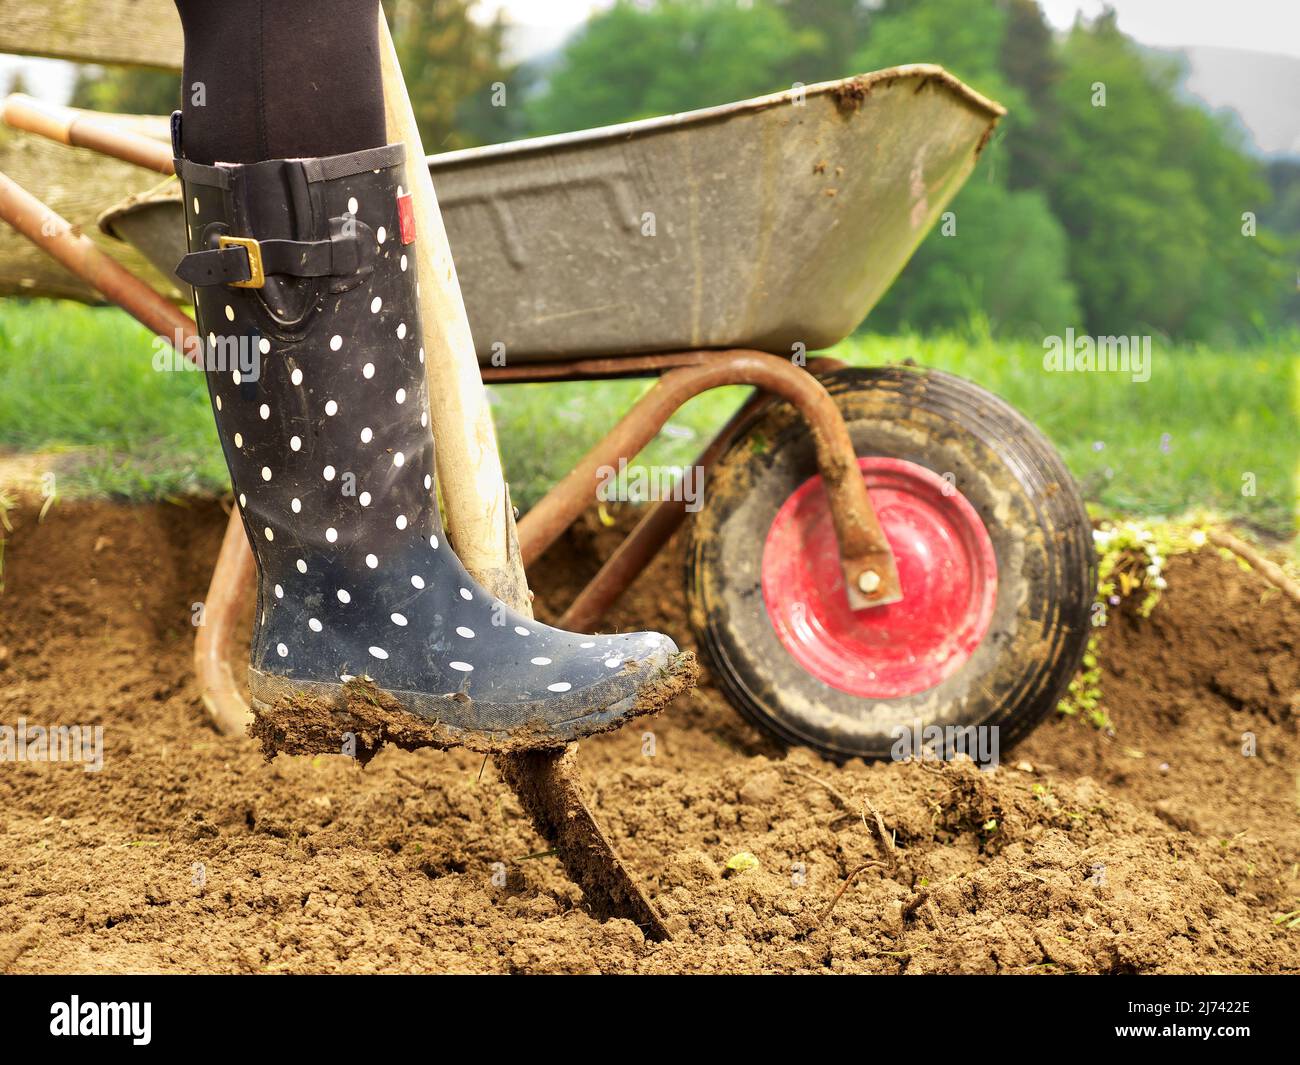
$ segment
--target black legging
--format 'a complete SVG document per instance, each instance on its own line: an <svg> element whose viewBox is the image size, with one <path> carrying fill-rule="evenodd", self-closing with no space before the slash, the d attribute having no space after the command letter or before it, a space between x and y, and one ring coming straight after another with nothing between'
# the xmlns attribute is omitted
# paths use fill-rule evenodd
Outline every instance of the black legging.
<svg viewBox="0 0 1300 1065"><path fill-rule="evenodd" d="M377 37L377 0L175 0L184 29L182 146L187 157L201 163L226 162L245 163L269 159L323 156L357 151L386 144L384 112Z"/></svg>

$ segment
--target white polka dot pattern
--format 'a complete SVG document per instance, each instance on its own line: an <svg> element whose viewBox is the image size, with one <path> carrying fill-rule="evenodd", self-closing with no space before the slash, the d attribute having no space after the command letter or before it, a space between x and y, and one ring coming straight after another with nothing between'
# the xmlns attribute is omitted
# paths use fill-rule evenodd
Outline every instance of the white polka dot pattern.
<svg viewBox="0 0 1300 1065"><path fill-rule="evenodd" d="M666 638L643 634L576 636L519 616L474 583L444 539L435 499L434 460L418 300L418 259L402 242L395 195L398 165L322 181L319 195L335 219L350 213L366 242L364 272L331 290L330 279L293 279L283 291L306 305L328 292L298 326L272 327L266 304L272 292L215 285L196 289L197 318L210 345L244 336L260 355L254 372L244 365L209 371L208 382L241 511L253 539L265 591L254 641L254 671L323 684L363 675L391 693L420 693L448 724L472 707L474 727L508 727L525 721L572 722L626 702L676 648ZM222 221L238 234L221 191L187 181L186 198L193 197L192 243L212 221ZM302 233L293 239L320 240L322 233Z"/></svg>

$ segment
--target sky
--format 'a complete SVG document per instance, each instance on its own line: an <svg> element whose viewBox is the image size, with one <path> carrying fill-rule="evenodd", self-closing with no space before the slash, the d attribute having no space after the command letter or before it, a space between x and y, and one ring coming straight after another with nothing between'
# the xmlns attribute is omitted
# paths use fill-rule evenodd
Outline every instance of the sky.
<svg viewBox="0 0 1300 1065"><path fill-rule="evenodd" d="M542 26L568 27L582 22L590 12L610 5L606 0L528 0L480 0L479 5L482 14L489 18L498 10L504 10L513 21L523 24Z"/></svg>
<svg viewBox="0 0 1300 1065"><path fill-rule="evenodd" d="M1300 4L1293 0L1109 0L1116 12L1120 28L1141 43L1154 46L1219 46L1300 57ZM1089 18L1099 14L1105 5L1099 0L1039 0L1049 22L1060 28L1068 28L1079 9ZM516 4L520 9L531 5Z"/></svg>
<svg viewBox="0 0 1300 1065"><path fill-rule="evenodd" d="M1108 0L1117 13L1120 27L1139 41L1152 46L1213 45L1289 55L1300 57L1300 1L1292 0ZM581 23L589 12L609 5L610 0L479 0L484 15L503 9L514 23L561 31ZM1102 0L1039 0L1047 19L1058 28L1069 28L1080 9L1088 18L1097 15L1104 7Z"/></svg>

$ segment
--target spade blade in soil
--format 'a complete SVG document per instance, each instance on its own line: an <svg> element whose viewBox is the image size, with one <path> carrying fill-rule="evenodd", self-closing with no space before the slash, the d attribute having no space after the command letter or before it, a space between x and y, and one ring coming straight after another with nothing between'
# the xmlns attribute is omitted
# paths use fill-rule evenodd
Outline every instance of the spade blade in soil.
<svg viewBox="0 0 1300 1065"><path fill-rule="evenodd" d="M671 938L665 925L622 862L593 816L577 786L576 743L561 750L532 751L497 757L497 766L507 784L514 790L540 835L553 844L569 877L582 888L590 911L601 921L615 916L628 919L640 926L647 937L661 942Z"/></svg>

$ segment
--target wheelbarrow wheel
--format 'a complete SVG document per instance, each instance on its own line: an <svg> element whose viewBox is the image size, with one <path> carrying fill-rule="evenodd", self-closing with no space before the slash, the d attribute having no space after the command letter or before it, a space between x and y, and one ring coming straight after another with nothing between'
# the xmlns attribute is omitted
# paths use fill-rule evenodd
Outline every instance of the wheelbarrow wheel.
<svg viewBox="0 0 1300 1065"><path fill-rule="evenodd" d="M1090 524L1078 490L1059 455L1033 424L999 398L960 377L906 367L837 370L822 379L843 413L871 496L898 562L903 601L855 613L848 607L829 508L807 428L787 404L766 404L738 428L730 448L708 477L703 507L692 527L687 578L692 626L719 685L745 717L786 743L809 746L836 758L920 755L916 741L949 753L968 726L995 726L979 737L984 756L1006 750L1055 706L1079 664L1087 642L1096 577ZM963 749L976 753L966 732Z"/></svg>

